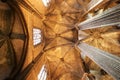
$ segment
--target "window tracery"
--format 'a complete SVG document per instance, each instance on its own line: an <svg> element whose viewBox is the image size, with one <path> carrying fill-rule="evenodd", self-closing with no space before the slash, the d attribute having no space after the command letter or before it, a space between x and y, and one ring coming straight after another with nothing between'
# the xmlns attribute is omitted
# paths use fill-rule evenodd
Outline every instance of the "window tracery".
<svg viewBox="0 0 120 80"><path fill-rule="evenodd" d="M45 66L46 65L43 65L38 75L38 80L46 80L47 76L47 72Z"/></svg>
<svg viewBox="0 0 120 80"><path fill-rule="evenodd" d="M33 28L33 44L34 46L40 44L41 42L41 30L36 28Z"/></svg>

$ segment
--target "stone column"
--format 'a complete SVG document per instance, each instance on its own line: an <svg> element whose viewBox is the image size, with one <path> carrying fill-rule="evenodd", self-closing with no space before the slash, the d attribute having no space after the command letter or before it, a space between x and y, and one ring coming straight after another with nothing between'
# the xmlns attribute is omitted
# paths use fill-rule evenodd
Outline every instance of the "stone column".
<svg viewBox="0 0 120 80"><path fill-rule="evenodd" d="M82 52L87 56L99 66L109 74L115 78L116 80L120 80L120 57L118 57L107 52L101 50L97 48L91 46L85 43L81 42L78 46L81 51Z"/></svg>

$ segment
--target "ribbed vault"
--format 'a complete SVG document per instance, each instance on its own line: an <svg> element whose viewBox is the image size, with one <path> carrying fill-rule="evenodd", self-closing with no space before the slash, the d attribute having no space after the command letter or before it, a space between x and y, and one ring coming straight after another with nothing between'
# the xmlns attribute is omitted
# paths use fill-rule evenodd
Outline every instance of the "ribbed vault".
<svg viewBox="0 0 120 80"><path fill-rule="evenodd" d="M82 79L85 80L88 78L86 77L91 78L91 80L95 79L94 78L91 74L85 74L90 71L91 72L92 70L96 72L94 76L98 75L102 77L96 77L96 79L100 78L100 80L104 80L105 77L107 77L112 79L110 76L105 73L105 71L100 68L100 67L93 62L87 57L82 59L80 54L80 50L77 49L76 46L78 39L79 39L78 36L83 38L88 37L82 42L88 43L88 44L103 50L111 53L115 55L119 56L119 47L120 49L119 42L119 36L120 32L119 31L115 26L111 26L99 28L91 29L91 28L87 30L82 30L85 32L80 31L79 35L78 33L78 29L76 25L81 21L82 21L88 18L84 16L89 13L86 11L85 4L89 4L86 2L86 3L82 1L76 0L65 0L58 3L57 1L51 1L50 5L45 15L45 20L43 21L45 28L45 40L47 44L45 45L45 49L44 47L46 57L49 70L49 75L48 79L53 80L67 80L65 79L74 80L78 80ZM93 16L100 14L102 13L98 12L102 9L106 8L117 5L113 2L109 2L109 5L103 6L100 5L100 9L99 7L97 11ZM114 50L112 49L113 45L115 49ZM85 61L85 66L83 61ZM91 6L92 8L92 4L90 4ZM87 67L89 67L89 71L88 69ZM105 2L101 3L104 4ZM91 73L94 74L94 73L95 72ZM91 12L92 13L94 10Z"/></svg>
<svg viewBox="0 0 120 80"><path fill-rule="evenodd" d="M45 8L45 12L40 13L39 9L35 8L39 6L37 4L33 5L35 2L31 0L8 0L6 3L0 2L2 4L2 8L0 5L0 52L3 54L0 54L0 78L2 79L7 78L7 80L34 80L38 79L38 73L42 65L44 65L46 69L47 75L47 80L114 80L114 78L119 79L119 70L117 75L114 75L115 71L112 73L107 70L104 61L97 60L102 56L96 53L103 53L103 59L110 57L108 63L116 61L115 65L117 65L117 67L110 64L106 65L110 65L110 69L119 69L118 63L119 63L120 51L120 32L119 28L120 20L119 16L120 10L119 0L113 0L115 1L107 0L55 0L51 0L48 7ZM41 43L37 45L33 45L33 29L35 28L40 29L42 38ZM91 53L95 56L90 55ZM92 60L91 61L91 56L92 56ZM7 6L7 8L3 6ZM93 57L98 56L96 58Z"/></svg>
<svg viewBox="0 0 120 80"><path fill-rule="evenodd" d="M16 72L20 70L23 65L23 62L25 58L27 45L27 33L26 26L25 22L21 22L25 20L20 19L23 17L21 14L17 14L20 13L20 10L18 6L16 6L16 9L12 9L13 5L14 4L18 5L17 4L13 2L9 2L9 4L8 4L0 2L0 8L1 6L0 11L0 80L2 80L7 77L8 77L11 72L14 74L10 76L12 77L15 73L16 75ZM16 68L16 71L13 71L14 68ZM8 5L12 6L10 8Z"/></svg>

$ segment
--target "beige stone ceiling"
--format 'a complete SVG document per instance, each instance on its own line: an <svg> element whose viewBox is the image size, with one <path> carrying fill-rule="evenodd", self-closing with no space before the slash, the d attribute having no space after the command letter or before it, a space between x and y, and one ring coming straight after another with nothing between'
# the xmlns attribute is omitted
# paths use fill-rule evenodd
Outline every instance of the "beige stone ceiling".
<svg viewBox="0 0 120 80"><path fill-rule="evenodd" d="M41 4L40 8L38 9L41 13L42 19L38 20L40 19L38 17L34 17L32 13L27 12L22 6L21 9L24 15L28 28L29 37L28 52L25 64L23 69L39 54L38 50L39 51L43 53L42 58L40 62L44 62L40 64L45 64L47 69L48 74L47 79L50 80L94 80L93 74L99 76L99 80L113 80L113 78L100 68L92 61L88 58L87 57L83 59L81 53L81 51L77 48L76 44L78 43L78 29L76 28L76 24L87 19L87 14L85 5L88 4L89 0L84 0L84 2L75 0L50 0L52 1L49 7L47 8L43 7L44 5L39 2L39 4ZM120 56L120 47L119 43L120 35L120 31L115 27L117 26L109 26L109 27L94 29L84 30L85 33L88 37L82 41L98 48L111 53L115 55ZM39 48L34 47L32 43L32 33L33 26L38 26L40 23L40 29L42 30L43 42L37 47ZM15 49L16 53L18 53L17 57L18 56L20 56L23 46L24 41L18 40L12 40L12 43ZM16 24L15 22L14 26L18 26L14 29L14 27L12 32L22 34L24 33L23 29L20 26L20 22L16 19ZM33 5L36 3L32 0L27 0L27 2L31 2L31 4L35 7L39 7L38 5ZM7 49L5 48L8 44L4 44L4 46L0 48L0 51L4 52L3 50ZM33 74L36 76L38 71L36 68L35 71L31 71L36 74ZM90 74L89 71L90 70L96 71L96 73ZM107 6L107 8L111 7L116 5L116 3ZM3 64L2 61L7 59L2 59L0 56L1 62L0 60L0 65ZM94 15L95 10L91 11ZM33 17L33 20L28 19ZM17 58L18 61L20 61L20 58ZM20 43L18 47L18 44L15 43ZM103 5L100 9L104 7ZM29 76L28 80L31 78ZM1 38L1 34L0 33L0 38ZM99 7L97 10L99 11ZM44 13L44 9L46 9L45 11ZM102 74L102 70L104 74ZM111 48L114 47L115 49ZM3 55L6 54L5 52ZM1 39L0 40L1 43Z"/></svg>
<svg viewBox="0 0 120 80"><path fill-rule="evenodd" d="M76 4L75 0L69 0L71 1L66 0L58 4L57 3L52 5L46 12L46 19L42 22L44 22L45 30L45 37L47 45L45 47L45 53L47 61L47 63L49 67L49 71L50 71L48 76L49 76L48 78L52 80L82 80L80 79L86 80L85 78L89 77L92 80L92 75L85 77L85 70L83 69L86 69L84 65L83 66L83 61L80 55L80 50L78 50L75 46L75 45L77 42L77 37L78 35L76 27L75 29L75 24L79 22L82 17L82 13L84 13L84 9L82 4L81 6L80 4L79 9L74 6ZM119 50L120 47L118 41L119 37L118 36L120 33L116 28L111 26L112 27L94 29L88 30L84 30L90 37L83 42L85 42L91 45L106 51L117 55L119 56L120 51ZM88 58L85 58L85 62L87 66L88 66L90 70L94 70L100 72L101 68L100 68L93 62ZM105 80L108 78L110 78L110 80L114 80L108 75L101 75L100 80L104 80L105 76L106 78ZM115 50L112 50L113 45L115 48ZM96 75L98 75L97 72ZM115 35L117 36L112 36ZM114 41L109 41L112 40Z"/></svg>

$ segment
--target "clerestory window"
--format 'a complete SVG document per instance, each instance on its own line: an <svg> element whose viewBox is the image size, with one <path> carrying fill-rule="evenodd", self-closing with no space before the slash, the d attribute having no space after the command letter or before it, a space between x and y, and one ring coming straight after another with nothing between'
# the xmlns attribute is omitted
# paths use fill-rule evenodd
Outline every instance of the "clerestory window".
<svg viewBox="0 0 120 80"><path fill-rule="evenodd" d="M48 7L51 0L42 0L43 3L45 7Z"/></svg>
<svg viewBox="0 0 120 80"><path fill-rule="evenodd" d="M47 76L47 71L45 67L45 65L43 65L38 75L38 80L46 80Z"/></svg>
<svg viewBox="0 0 120 80"><path fill-rule="evenodd" d="M41 35L41 30L37 28L33 28L33 44L34 46L40 44L41 42L41 38L42 40Z"/></svg>

